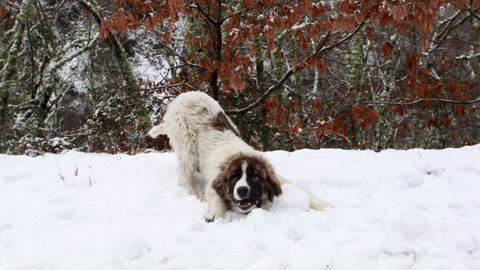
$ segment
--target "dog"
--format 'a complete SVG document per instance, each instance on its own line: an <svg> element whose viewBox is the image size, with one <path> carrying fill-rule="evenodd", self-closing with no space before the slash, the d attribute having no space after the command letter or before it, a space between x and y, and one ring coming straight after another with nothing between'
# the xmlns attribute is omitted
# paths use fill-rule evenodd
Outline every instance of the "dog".
<svg viewBox="0 0 480 270"><path fill-rule="evenodd" d="M226 114L217 101L205 93L195 91L180 94L169 104L163 119L159 125L153 127L148 133L150 137L155 138L161 135L167 135L171 145L177 156L179 167L179 184L187 188L190 193L206 201L208 205L208 210L205 218L207 222L211 222L224 216L227 210L231 209L236 212L246 214L255 208L267 208L273 202L274 198L282 194L282 185L289 182L274 172L273 166L264 158L261 152L254 149L240 138L240 133L237 127ZM309 204L312 209L321 210L332 206L309 193L310 199ZM197 171L201 173L206 181L205 189L203 193L196 190L195 175Z"/></svg>

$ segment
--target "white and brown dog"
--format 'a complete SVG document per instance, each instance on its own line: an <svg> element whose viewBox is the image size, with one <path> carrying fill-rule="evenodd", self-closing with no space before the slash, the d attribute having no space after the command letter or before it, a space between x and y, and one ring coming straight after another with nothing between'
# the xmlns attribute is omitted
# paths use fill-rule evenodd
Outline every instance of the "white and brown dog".
<svg viewBox="0 0 480 270"><path fill-rule="evenodd" d="M181 94L170 103L161 124L153 127L148 133L150 137L155 138L161 135L167 135L174 150L177 154L180 172L179 177L179 183L191 192L207 202L209 207L206 217L207 223L223 217L228 208L240 213L249 213L254 207L266 207L274 198L282 193L281 185L288 182L274 173L272 165L263 157L261 152L255 150L240 138L238 129L221 107L219 103L203 92L190 92ZM310 194L310 207L317 210L321 210L331 205ZM200 172L206 180L205 189L203 193L196 190L195 172Z"/></svg>

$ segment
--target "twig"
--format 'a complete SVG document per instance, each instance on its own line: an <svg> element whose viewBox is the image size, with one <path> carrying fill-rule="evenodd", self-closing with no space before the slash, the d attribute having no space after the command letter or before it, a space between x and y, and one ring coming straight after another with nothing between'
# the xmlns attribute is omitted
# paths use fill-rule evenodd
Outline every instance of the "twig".
<svg viewBox="0 0 480 270"><path fill-rule="evenodd" d="M356 27L354 31L347 35L339 41L334 44L331 45L326 47L320 48L315 53L316 56L320 56L324 54L327 51L339 46L340 45L344 43L350 39L363 27L367 20L368 16L368 14L367 14L360 24Z"/></svg>
<svg viewBox="0 0 480 270"><path fill-rule="evenodd" d="M195 2L196 6L194 8L198 9L201 14L202 14L205 19L214 25L217 25L218 23L217 21L212 18L206 13L205 12L201 7L199 3L196 0Z"/></svg>
<svg viewBox="0 0 480 270"><path fill-rule="evenodd" d="M65 180L64 174L60 167L59 167L57 163L56 162L56 166L59 171L60 172L57 172L59 176L61 181L63 182L66 187L67 185L64 180Z"/></svg>
<svg viewBox="0 0 480 270"><path fill-rule="evenodd" d="M480 57L480 53L472 54L474 53L467 55L463 55L455 57L455 59L460 60L468 60L473 59L479 57Z"/></svg>
<svg viewBox="0 0 480 270"><path fill-rule="evenodd" d="M475 18L476 20L480 21L480 17L476 12L480 9L475 10L470 6L472 5L467 5L468 9L469 13L470 11L471 16Z"/></svg>
<svg viewBox="0 0 480 270"><path fill-rule="evenodd" d="M244 12L250 10L247 8L245 8L241 10L228 15L229 16L226 16L222 19L220 20L221 22L222 23L226 21L227 20L232 17L240 14Z"/></svg>
<svg viewBox="0 0 480 270"><path fill-rule="evenodd" d="M413 101L405 102L367 102L364 104L369 105L414 105L423 102L438 102L454 104L461 104L466 105L478 103L480 102L480 97L472 100L461 101L463 100L455 100L439 98L421 98Z"/></svg>
<svg viewBox="0 0 480 270"><path fill-rule="evenodd" d="M201 66L197 64L193 63L192 63L187 60L182 56L175 51L174 49L169 47L170 46L164 45L165 48L170 51L173 55L177 57L185 64L182 65L186 65L194 67L203 69L204 67ZM175 67L177 67L176 65ZM172 68L174 68L173 66Z"/></svg>
<svg viewBox="0 0 480 270"><path fill-rule="evenodd" d="M247 106L240 109L227 109L226 112L228 114L236 114L246 112L254 108L260 104L262 102L274 91L282 86L287 79L293 74L294 74L296 70L292 67L285 73L279 81L273 85L268 88L266 92L258 99L254 102Z"/></svg>
<svg viewBox="0 0 480 270"><path fill-rule="evenodd" d="M422 53L422 55L428 55L438 49L441 44L448 36L451 31L455 28L461 25L464 21L470 17L471 16L466 16L454 23L455 20L467 10L461 10L456 13L447 19L441 22L439 26L445 25L445 26L437 35L437 32L434 33L431 42L432 44L429 49L426 53Z"/></svg>

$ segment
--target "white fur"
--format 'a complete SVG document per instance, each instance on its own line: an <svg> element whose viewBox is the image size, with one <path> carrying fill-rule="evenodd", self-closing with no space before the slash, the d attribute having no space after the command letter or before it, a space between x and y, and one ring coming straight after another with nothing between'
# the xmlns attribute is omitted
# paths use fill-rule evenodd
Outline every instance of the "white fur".
<svg viewBox="0 0 480 270"><path fill-rule="evenodd" d="M246 170L248 165L244 160L241 166L242 171L242 175L240 179L237 182L234 187L234 191L233 194L234 198L238 201L242 200L238 193L238 188L243 187L247 187L250 191L250 187L247 182L247 174Z"/></svg>
<svg viewBox="0 0 480 270"><path fill-rule="evenodd" d="M152 128L148 134L154 138L163 134L168 136L172 147L177 154L179 166L179 184L186 187L190 193L201 197L201 193L195 189L194 176L197 171L201 172L206 180L204 199L208 204L207 220L212 221L217 218L224 217L227 207L221 198L212 187L212 182L220 173L220 166L229 158L239 153L262 156L260 152L255 150L229 129L218 130L212 125L217 115L224 112L219 103L203 92L189 92L181 94L169 104L167 111L161 124ZM228 121L238 134L238 130L231 120L227 117ZM319 205L313 209L324 209L323 205Z"/></svg>

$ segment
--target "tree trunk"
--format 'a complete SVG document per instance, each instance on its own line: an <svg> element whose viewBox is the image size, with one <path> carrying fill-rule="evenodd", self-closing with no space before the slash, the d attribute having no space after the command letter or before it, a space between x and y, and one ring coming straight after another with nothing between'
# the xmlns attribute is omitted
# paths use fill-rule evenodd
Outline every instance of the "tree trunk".
<svg viewBox="0 0 480 270"><path fill-rule="evenodd" d="M120 70L129 89L133 93L137 93L139 88L136 78L135 74L129 62L128 57L122 45L117 37L113 33L109 32L108 33L106 40L109 45L113 51L114 56L119 66ZM104 19L100 13L99 9L99 5L93 0L80 0L81 5L94 17L99 26L99 28Z"/></svg>
<svg viewBox="0 0 480 270"><path fill-rule="evenodd" d="M348 62L346 67L347 71L346 78L350 93L349 94L350 98L349 102L351 106L359 105L361 98L361 92L363 87L362 77L363 69L362 65L364 60L364 54L362 44L362 39L361 35L356 35L352 40L351 49L350 54L347 59ZM353 148L359 148L360 146L364 147L365 146L362 142L361 138L363 134L362 129L351 118L351 140Z"/></svg>
<svg viewBox="0 0 480 270"><path fill-rule="evenodd" d="M221 19L222 15L221 10L221 5L220 1L217 1L216 4L217 5L214 11L215 19L214 21L206 18L206 22L210 29L210 32L213 43L213 58L217 63L217 65L222 62L222 41L223 43L222 34L222 24ZM218 71L219 70L215 69L210 76L209 83L212 93L212 97L216 100L218 100L220 95L220 89L218 79Z"/></svg>
<svg viewBox="0 0 480 270"><path fill-rule="evenodd" d="M128 96L133 100L138 100L139 90L140 88L137 82L135 74L132 67L129 62L127 54L124 49L121 43L115 34L109 32L106 39L107 43L113 51L113 53L125 81L128 89ZM98 3L94 0L79 0L80 4L87 10L90 12L95 19L99 27L104 20L100 13L99 7ZM139 119L140 124L145 131L151 127L151 123L149 115L146 110L140 110L140 115L136 115Z"/></svg>
<svg viewBox="0 0 480 270"><path fill-rule="evenodd" d="M66 64L87 51L93 47L98 36L98 34L89 40L87 44L82 48L78 50L74 53L70 55L64 55L67 51L63 52L52 61L47 68L41 91L37 91L35 99L38 107L37 123L40 128L44 125L45 120L50 112L51 106L49 106L49 103L56 86L56 77L57 71L61 69ZM75 44L75 41L71 42Z"/></svg>
<svg viewBox="0 0 480 270"><path fill-rule="evenodd" d="M25 0L21 6L20 12L15 23L13 27L13 43L11 48L7 53L7 58L3 68L0 72L0 127L2 127L6 121L8 101L10 95L11 87L11 80L16 72L17 68L16 66L18 57L21 50L26 22L30 12L33 5L34 0Z"/></svg>

